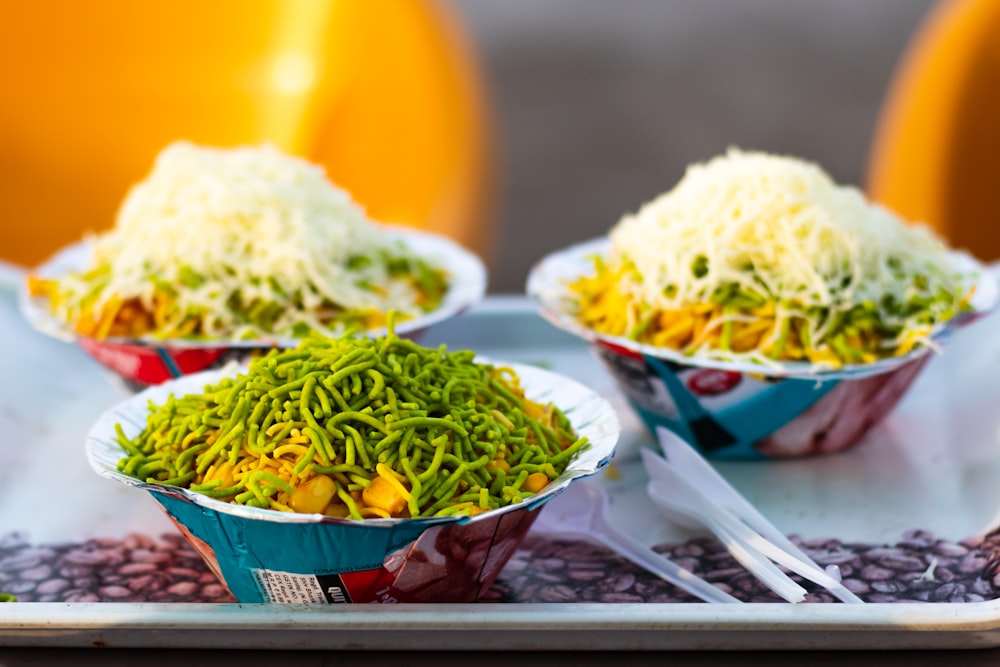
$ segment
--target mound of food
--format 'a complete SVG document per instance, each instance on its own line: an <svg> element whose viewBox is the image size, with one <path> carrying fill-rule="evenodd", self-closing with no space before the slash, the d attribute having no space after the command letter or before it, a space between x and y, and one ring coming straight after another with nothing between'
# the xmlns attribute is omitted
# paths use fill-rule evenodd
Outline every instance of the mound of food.
<svg viewBox="0 0 1000 667"><path fill-rule="evenodd" d="M968 309L975 278L957 269L950 249L926 227L908 223L866 198L857 188L838 185L818 166L796 158L733 150L706 163L691 166L677 186L625 217L610 232L610 251L594 260L595 271L572 282L570 289L579 302L575 315L582 324L598 332L705 358L762 362L803 361L828 369L906 354L918 346L931 344L931 334L941 325Z"/></svg>
<svg viewBox="0 0 1000 667"><path fill-rule="evenodd" d="M160 405L150 405L146 425L136 438L127 438L118 424L118 442L127 454L119 463L120 472L140 480L182 487L225 501L278 510L356 519L379 517L417 518L462 513L471 515L513 504L536 493L561 474L572 457L589 443L575 434L566 416L555 405L536 403L525 396L513 369L476 362L472 351L425 348L390 331L386 337L309 337L293 349L275 350L252 361L245 372L205 387L203 393L173 396Z"/></svg>
<svg viewBox="0 0 1000 667"><path fill-rule="evenodd" d="M177 142L162 150L147 178L133 187L120 208L113 229L89 238L90 256L86 267L59 277L34 277L28 282L32 295L46 299L52 315L81 335L99 340L115 337L208 340L241 340L265 337L300 338L313 331L332 336L352 327L371 329L383 326L389 310L410 318L436 309L449 287L449 276L433 259L417 255L400 235L369 219L348 193L329 182L322 168L268 146L218 149Z"/></svg>

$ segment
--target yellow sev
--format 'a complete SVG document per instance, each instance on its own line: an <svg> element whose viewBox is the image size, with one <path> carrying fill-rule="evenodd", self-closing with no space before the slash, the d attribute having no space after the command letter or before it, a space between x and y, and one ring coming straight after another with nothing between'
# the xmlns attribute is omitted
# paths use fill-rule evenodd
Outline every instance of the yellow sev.
<svg viewBox="0 0 1000 667"><path fill-rule="evenodd" d="M412 493L411 482L388 466L381 463L375 465L376 476L371 479L347 473L316 473L311 465L324 463L310 446L310 439L297 428L291 428L285 438L270 452L259 452L244 442L235 459L213 464L192 480L192 484L211 484L220 489L235 487L245 482L244 488L251 491L257 490L272 510L305 513L319 513L338 518L350 517L352 506L365 518L407 517L411 514ZM525 413L531 413L544 427L552 427L555 414L552 409L524 398ZM542 489L550 480L545 474L533 473L525 480L525 489L533 493ZM279 422L270 426L266 433L272 437L284 431L288 424ZM489 509L487 504L465 506L466 513L473 515ZM502 457L487 465L491 468L510 468ZM218 437L218 432L211 432L204 440L209 447ZM194 434L190 434L181 445L182 450L190 446ZM331 478L335 479L342 485L339 490ZM352 487L349 493L344 487Z"/></svg>
<svg viewBox="0 0 1000 667"><path fill-rule="evenodd" d="M930 326L912 330L893 347L887 347L885 337L872 330L858 330L843 335L843 349L852 350L850 356L825 341L810 341L806 319L797 317L793 308L782 308L773 300L752 308L729 307L716 303L691 303L677 309L654 309L623 292L622 282L629 279L631 268L623 263L613 268L597 257L594 274L580 277L567 285L578 300L577 319L585 326L603 334L629 338L648 345L674 350L689 355L702 350L728 351L735 357L745 356L783 361L804 361L834 369L848 363L870 363L889 356L905 355L932 331Z"/></svg>
<svg viewBox="0 0 1000 667"><path fill-rule="evenodd" d="M150 305L137 298L124 299L112 297L100 304L95 297L81 301L69 323L76 334L97 340L120 337L135 338L150 336L161 338L176 338L197 337L203 335L203 315L198 313L179 314L176 297L168 291L154 288ZM29 276L27 280L28 293L33 298L47 299L51 311L56 311L59 303L65 300L59 280ZM371 308L352 311L351 322L367 330L386 326L388 319L387 313ZM420 307L436 305L427 293L415 286L415 304ZM329 324L336 320L336 315L325 318ZM397 315L398 320L406 319L405 315Z"/></svg>

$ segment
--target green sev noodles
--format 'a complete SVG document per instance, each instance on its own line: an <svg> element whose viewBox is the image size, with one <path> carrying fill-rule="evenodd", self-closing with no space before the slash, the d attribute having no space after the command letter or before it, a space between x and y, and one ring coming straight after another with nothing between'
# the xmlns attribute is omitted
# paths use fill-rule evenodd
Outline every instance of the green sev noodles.
<svg viewBox="0 0 1000 667"><path fill-rule="evenodd" d="M391 330L384 338L309 337L292 349L272 351L251 361L246 372L204 387L203 392L169 397L160 406L150 402L147 421L140 435L130 440L116 424L118 441L127 454L118 463L120 472L151 482L180 486L224 501L284 511L313 512L354 519L373 517L426 517L461 513L475 514L518 502L535 493L564 470L570 458L589 443L575 434L568 419L557 407L527 400L513 369L474 362L474 351L427 348L395 335Z"/></svg>

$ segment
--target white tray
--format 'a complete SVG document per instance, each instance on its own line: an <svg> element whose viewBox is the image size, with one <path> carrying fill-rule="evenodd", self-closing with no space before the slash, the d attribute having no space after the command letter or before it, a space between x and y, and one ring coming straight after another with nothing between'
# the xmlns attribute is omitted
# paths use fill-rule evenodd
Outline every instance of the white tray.
<svg viewBox="0 0 1000 667"><path fill-rule="evenodd" d="M19 602L0 604L0 645L216 648L535 650L879 648L1000 647L1000 591L981 601L935 603L878 602L865 604L754 602L742 605L671 602L615 603L591 602L526 603L486 602L464 605L353 605L299 606L190 602ZM1000 523L1000 444L998 438L1000 383L1000 317L993 316L955 335L942 357L935 359L893 415L854 450L824 458L782 462L717 464L721 472L785 532L806 539L896 545L917 529L949 544L986 533ZM6 465L0 468L0 541L13 535L39 548L100 538L114 542L138 534L155 536L177 532L148 496L96 476L83 458L83 439L96 416L128 394L122 385L75 346L48 339L30 329L17 312L15 292L20 272L0 265L0 425ZM626 531L648 544L681 544L693 537L669 526L644 499L644 477L637 450L655 445L617 393L609 377L584 345L540 319L521 297L492 297L465 315L430 330L424 343L473 348L487 357L547 365L601 390L619 409L625 431L611 473L599 479L612 495L611 513ZM15 565L0 560L0 592ZM976 563L985 579L995 564ZM512 566L530 562L516 556Z"/></svg>

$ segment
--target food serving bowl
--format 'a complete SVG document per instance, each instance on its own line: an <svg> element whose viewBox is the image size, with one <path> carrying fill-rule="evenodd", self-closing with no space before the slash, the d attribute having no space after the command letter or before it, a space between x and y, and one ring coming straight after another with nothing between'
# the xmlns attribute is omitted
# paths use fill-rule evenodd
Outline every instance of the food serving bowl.
<svg viewBox="0 0 1000 667"><path fill-rule="evenodd" d="M616 381L631 406L651 432L663 425L689 442L705 456L716 459L747 460L797 457L845 450L858 443L868 430L890 413L935 351L930 347L918 347L907 354L866 364L847 365L837 370L818 370L807 362L784 362L776 366L698 358L676 350L640 343L624 337L607 335L582 325L575 316L575 299L567 284L592 272L592 257L608 255L610 240L605 237L576 244L545 256L530 270L526 290L548 322L587 341ZM998 288L995 276L967 254L953 252L950 256L957 269L977 275L971 310L940 325L930 339L939 350L953 332L991 311L997 303Z"/></svg>
<svg viewBox="0 0 1000 667"><path fill-rule="evenodd" d="M217 340L109 337L99 340L77 334L71 325L52 316L42 297L31 297L25 283L19 293L19 308L30 325L40 332L67 342L75 342L92 357L118 375L130 386L137 389L161 383L170 379L220 366L233 359L243 359L257 351L295 346L299 340L280 337L263 337L250 340ZM484 298L487 284L487 273L483 260L448 237L419 230L385 225L391 237L406 242L415 254L434 262L449 274L450 286L439 307L433 311L396 323L394 329L399 335L416 338L427 328L457 315ZM34 270L34 275L40 278L57 278L87 268L90 252L86 241L68 245ZM386 329L382 327L365 333L374 336L384 334Z"/></svg>
<svg viewBox="0 0 1000 667"><path fill-rule="evenodd" d="M596 473L610 463L621 429L616 413L608 402L586 387L563 376L531 366L479 359L475 360L513 368L528 399L553 404L565 414L577 435L588 439L590 444L573 455L563 473L536 494L517 503L471 516L458 515L411 519L368 519L356 521L315 514L298 514L223 502L184 488L142 481L118 471L117 464L125 453L116 439L116 424L120 424L127 438L136 436L142 429L151 402L161 403L170 396L199 391L205 386L237 372L232 367L193 374L145 389L104 413L93 426L86 440L86 455L91 466L99 475L149 492L239 602L314 603L361 602L472 602L485 592L521 542L544 505L575 480Z"/></svg>

